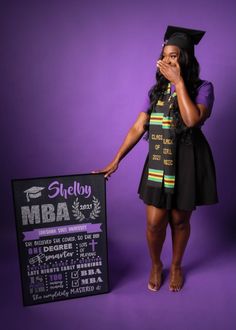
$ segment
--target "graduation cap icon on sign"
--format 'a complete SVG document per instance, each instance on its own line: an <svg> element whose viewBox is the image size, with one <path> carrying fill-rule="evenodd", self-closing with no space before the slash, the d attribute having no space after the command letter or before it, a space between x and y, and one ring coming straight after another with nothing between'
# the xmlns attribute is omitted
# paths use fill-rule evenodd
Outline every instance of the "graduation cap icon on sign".
<svg viewBox="0 0 236 330"><path fill-rule="evenodd" d="M41 191L46 188L42 187L39 187L35 186L33 187L32 187L24 191L25 194L26 192L26 197L28 202L30 202L30 198L34 198L33 199L40 197L42 195Z"/></svg>

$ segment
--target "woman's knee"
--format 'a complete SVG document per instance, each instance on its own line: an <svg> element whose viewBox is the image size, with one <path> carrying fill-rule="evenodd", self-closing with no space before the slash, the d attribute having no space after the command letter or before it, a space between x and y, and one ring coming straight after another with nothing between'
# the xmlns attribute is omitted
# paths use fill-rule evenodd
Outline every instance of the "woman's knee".
<svg viewBox="0 0 236 330"><path fill-rule="evenodd" d="M163 209L157 208L151 205L147 205L147 227L148 231L153 232L157 232L162 230L166 228L167 224L168 224L167 215L168 214L166 209Z"/></svg>
<svg viewBox="0 0 236 330"><path fill-rule="evenodd" d="M174 226L175 228L182 229L187 228L185 227L189 226L191 214L193 212L189 211L186 211L174 209L171 212L170 222L171 226Z"/></svg>

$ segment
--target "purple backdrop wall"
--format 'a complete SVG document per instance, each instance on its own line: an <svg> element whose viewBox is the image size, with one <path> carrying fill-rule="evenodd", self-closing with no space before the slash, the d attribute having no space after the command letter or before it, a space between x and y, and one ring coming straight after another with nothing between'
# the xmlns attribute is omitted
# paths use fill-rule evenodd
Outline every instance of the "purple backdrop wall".
<svg viewBox="0 0 236 330"><path fill-rule="evenodd" d="M9 248L4 260L8 260L10 255L16 257L15 231L10 179L19 178L86 173L103 167L111 161L139 112L144 110L148 91L154 82L155 74L155 62L160 52L163 34L168 24L202 29L208 31L195 51L201 66L201 78L213 81L216 97L212 115L204 126L204 132L212 148L216 164L220 204L214 206L200 208L193 214L191 240L185 258L202 260L199 256L213 257L227 251L233 243L234 218L233 201L235 194L232 178L236 164L233 148L236 141L234 130L235 114L234 107L236 99L234 89L236 68L234 35L235 28L234 0L221 2L200 0L194 3L185 0L162 2L152 0L146 1L3 1L1 12L2 37L1 50L1 185L1 229ZM122 281L120 273L129 263L129 258L123 259L126 247L136 257L140 252L137 247L132 249L132 242L141 241L140 250L146 248L144 235L145 225L145 204L138 198L137 190L142 168L147 152L147 143L141 140L120 165L119 169L107 182L108 224L113 285ZM170 237L163 252L165 258L170 259ZM117 264L112 263L112 258L117 252L121 254ZM19 281L17 272L14 280Z"/></svg>

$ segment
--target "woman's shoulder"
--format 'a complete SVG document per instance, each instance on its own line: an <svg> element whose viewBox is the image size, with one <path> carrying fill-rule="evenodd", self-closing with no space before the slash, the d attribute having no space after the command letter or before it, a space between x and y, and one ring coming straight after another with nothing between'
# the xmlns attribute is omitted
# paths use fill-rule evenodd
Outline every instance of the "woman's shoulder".
<svg viewBox="0 0 236 330"><path fill-rule="evenodd" d="M214 95L214 87L212 82L207 80L200 80L198 85L197 90L195 102L198 104L203 104L211 110L213 105L215 96Z"/></svg>
<svg viewBox="0 0 236 330"><path fill-rule="evenodd" d="M203 90L214 92L214 87L212 82L207 80L201 80L203 79L199 80L198 86L197 89L198 91Z"/></svg>

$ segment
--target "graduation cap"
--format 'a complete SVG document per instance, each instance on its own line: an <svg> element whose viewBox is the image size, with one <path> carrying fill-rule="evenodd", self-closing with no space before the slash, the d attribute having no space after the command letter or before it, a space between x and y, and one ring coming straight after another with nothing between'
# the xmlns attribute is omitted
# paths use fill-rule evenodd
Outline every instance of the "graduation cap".
<svg viewBox="0 0 236 330"><path fill-rule="evenodd" d="M39 187L35 186L33 187L32 187L24 191L25 194L26 192L26 197L28 202L30 202L30 198L37 198L41 196L42 195L41 191L46 188L42 187Z"/></svg>
<svg viewBox="0 0 236 330"><path fill-rule="evenodd" d="M205 31L189 29L187 28L172 26L168 26L164 36L164 45L173 45L178 46L178 47L188 51L193 54L194 54L194 45L197 45L200 41L205 33Z"/></svg>

